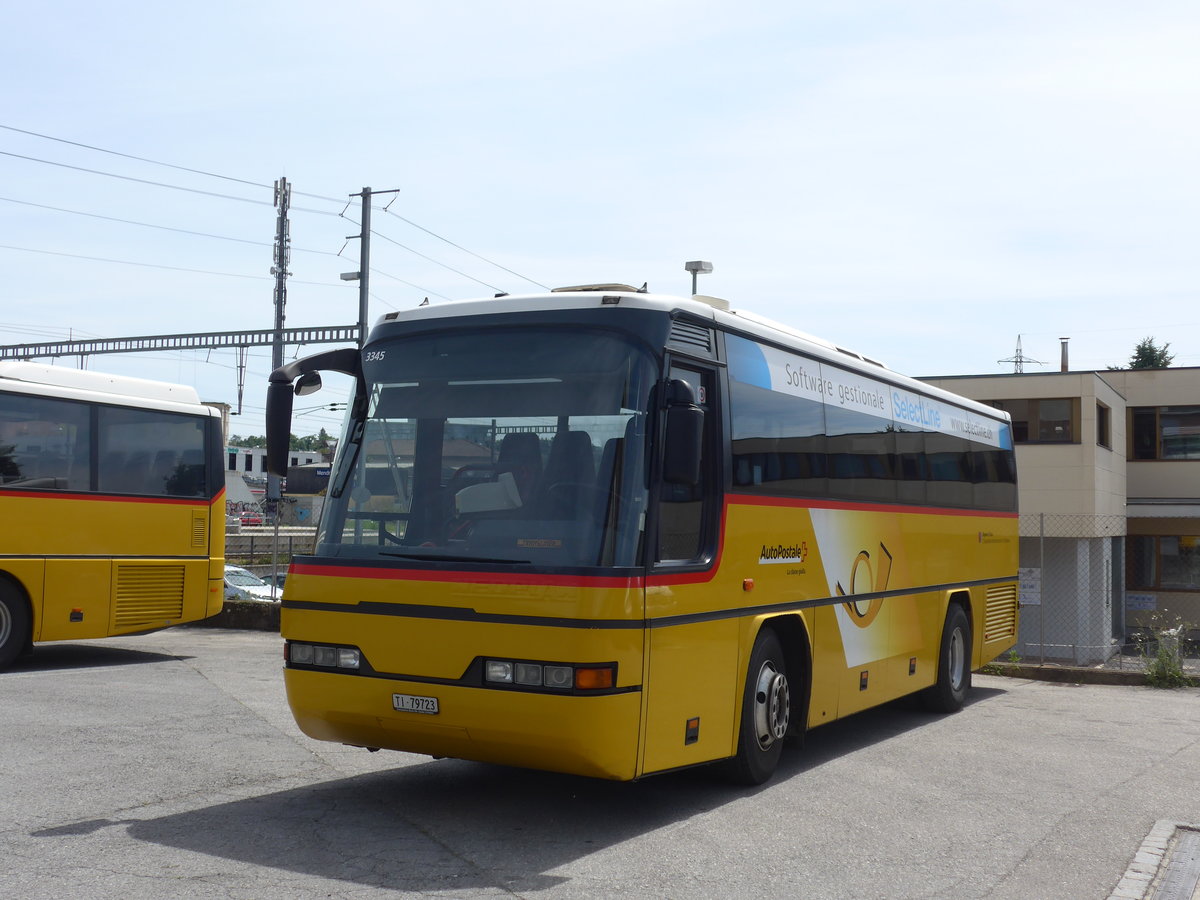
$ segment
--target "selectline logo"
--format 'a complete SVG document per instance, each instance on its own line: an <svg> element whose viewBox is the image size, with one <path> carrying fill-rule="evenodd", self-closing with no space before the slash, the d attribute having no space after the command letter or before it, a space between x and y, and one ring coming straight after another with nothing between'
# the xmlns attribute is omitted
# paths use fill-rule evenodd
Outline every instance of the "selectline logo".
<svg viewBox="0 0 1200 900"><path fill-rule="evenodd" d="M760 554L760 564L804 563L808 553L806 541L802 541L797 544L791 545L763 545Z"/></svg>

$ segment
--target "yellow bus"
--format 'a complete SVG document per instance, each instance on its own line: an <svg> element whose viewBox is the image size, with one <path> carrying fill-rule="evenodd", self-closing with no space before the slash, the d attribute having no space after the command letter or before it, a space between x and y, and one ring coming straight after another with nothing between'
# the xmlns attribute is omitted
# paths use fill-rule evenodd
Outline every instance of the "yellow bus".
<svg viewBox="0 0 1200 900"><path fill-rule="evenodd" d="M282 604L286 691L296 721L306 734L324 740L624 780L721 760L737 781L760 784L772 775L788 736L917 691L937 710L960 708L975 670L1014 644L1018 618L1016 485L1010 421L1005 413L890 372L877 362L708 298L657 297L622 285L597 285L529 296L449 303L386 314L361 349L329 350L275 370L268 391L268 465L283 475L293 396L318 389L323 369L350 375L354 387L312 555L293 559Z"/></svg>
<svg viewBox="0 0 1200 900"><path fill-rule="evenodd" d="M190 387L25 362L5 361L0 362L0 669L37 643L143 633L214 615L222 609L225 526L221 412L202 404Z"/></svg>

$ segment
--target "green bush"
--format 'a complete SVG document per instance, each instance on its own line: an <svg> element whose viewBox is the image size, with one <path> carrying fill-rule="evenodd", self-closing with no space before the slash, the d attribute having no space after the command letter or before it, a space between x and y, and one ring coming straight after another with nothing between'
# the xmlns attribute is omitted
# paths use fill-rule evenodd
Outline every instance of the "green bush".
<svg viewBox="0 0 1200 900"><path fill-rule="evenodd" d="M1145 669L1148 685L1161 688L1176 688L1190 685L1194 681L1184 672L1183 655L1184 636L1188 633L1188 627L1179 618L1170 623L1160 618L1151 622L1150 628L1152 636L1153 653L1143 644L1142 652L1145 663Z"/></svg>

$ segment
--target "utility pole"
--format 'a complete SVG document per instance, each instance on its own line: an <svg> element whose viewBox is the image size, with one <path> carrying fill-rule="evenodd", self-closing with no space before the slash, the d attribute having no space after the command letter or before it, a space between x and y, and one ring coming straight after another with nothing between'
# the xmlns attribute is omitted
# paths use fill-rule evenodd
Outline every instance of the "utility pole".
<svg viewBox="0 0 1200 900"><path fill-rule="evenodd" d="M358 239L360 243L360 264L358 272L342 273L341 278L346 281L359 281L359 336L358 343L360 348L364 345L367 338L369 326L368 316L369 286L370 240L371 200L374 195L381 193L398 193L398 188L376 192L365 186L359 194L349 196L361 196L361 225L359 234L347 236L346 240Z"/></svg>
<svg viewBox="0 0 1200 900"><path fill-rule="evenodd" d="M275 182L274 204L278 209L275 241L271 274L275 276L274 303L274 333L272 343L272 371L283 365L283 335L286 299L286 280L290 273L288 269L290 262L290 226L288 215L291 188L284 176ZM268 473L266 497L277 529L279 525L279 502L281 498L281 478L273 473ZM241 404L240 385L239 387L239 412Z"/></svg>
<svg viewBox="0 0 1200 900"><path fill-rule="evenodd" d="M275 276L274 305L274 320L275 338L272 351L272 370L283 365L283 332L285 317L286 293L286 279L291 274L288 270L290 263L290 226L288 215L291 187L284 176L275 182L275 206L279 209L271 274Z"/></svg>
<svg viewBox="0 0 1200 900"><path fill-rule="evenodd" d="M371 200L372 194L370 187L363 187L361 194L362 203L360 244L359 295L359 319L360 331L358 343L360 349L365 343L369 326L368 319L369 277L370 235Z"/></svg>

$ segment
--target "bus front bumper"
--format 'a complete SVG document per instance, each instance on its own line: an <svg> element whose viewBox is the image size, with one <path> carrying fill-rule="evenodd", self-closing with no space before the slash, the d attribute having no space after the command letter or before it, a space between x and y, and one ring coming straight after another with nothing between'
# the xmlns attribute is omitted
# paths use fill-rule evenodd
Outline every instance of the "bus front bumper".
<svg viewBox="0 0 1200 900"><path fill-rule="evenodd" d="M309 670L285 669L285 683L289 703L299 728L311 738L353 745L456 758L618 780L630 780L637 776L641 691L599 695L557 695L519 691L440 685ZM437 699L436 715L396 710L393 695Z"/></svg>

